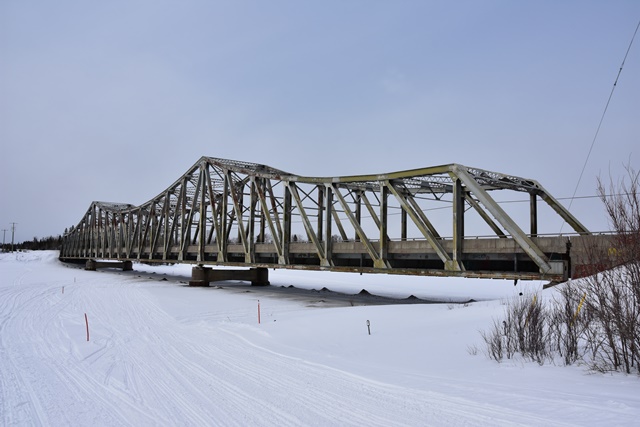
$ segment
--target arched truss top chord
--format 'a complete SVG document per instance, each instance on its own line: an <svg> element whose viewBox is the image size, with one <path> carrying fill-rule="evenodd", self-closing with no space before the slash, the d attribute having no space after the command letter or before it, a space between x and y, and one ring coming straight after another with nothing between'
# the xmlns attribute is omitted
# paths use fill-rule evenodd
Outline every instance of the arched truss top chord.
<svg viewBox="0 0 640 427"><path fill-rule="evenodd" d="M309 177L297 175L261 164L203 156L171 185L149 201L140 205L121 203L93 202L78 224L64 235L61 258L95 258L292 268L325 269L344 271L479 277L530 278L566 276L568 259L565 255L566 238L545 239L537 233L537 201L542 200L579 235L589 235L589 231L535 180L456 164L452 164L379 174L331 177ZM529 224L523 225L510 216L491 195L498 191L528 192L530 199ZM471 239L465 233L465 219L473 215L490 233L483 239ZM445 222L438 223L433 212L444 204L451 210Z"/></svg>

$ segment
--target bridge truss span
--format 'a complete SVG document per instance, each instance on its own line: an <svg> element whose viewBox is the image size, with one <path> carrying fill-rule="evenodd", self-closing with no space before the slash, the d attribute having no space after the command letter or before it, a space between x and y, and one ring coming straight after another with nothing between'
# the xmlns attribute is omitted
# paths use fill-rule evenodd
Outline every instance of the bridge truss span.
<svg viewBox="0 0 640 427"><path fill-rule="evenodd" d="M158 196L139 206L121 203L93 202L78 224L65 233L61 253L62 260L95 259L129 261L168 262L265 268L291 268L376 273L561 280L570 275L570 256L567 237L538 235L538 200L542 200L579 235L590 235L589 231L535 180L453 164L382 174L334 177L303 177L260 164L207 157L203 157ZM497 192L515 192L529 194L529 212L525 228L503 209L493 196ZM489 231L485 238L471 238L465 235L465 223L471 215Z"/></svg>

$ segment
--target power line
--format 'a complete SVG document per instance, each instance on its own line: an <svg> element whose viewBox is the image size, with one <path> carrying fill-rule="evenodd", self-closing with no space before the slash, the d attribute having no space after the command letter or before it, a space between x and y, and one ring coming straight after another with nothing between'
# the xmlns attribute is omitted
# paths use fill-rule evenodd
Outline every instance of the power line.
<svg viewBox="0 0 640 427"><path fill-rule="evenodd" d="M566 200L589 199L598 199L602 197L599 195L587 195L583 196L562 197L557 198L558 201ZM426 212L451 209L450 205L452 201L438 199L440 200L434 200L432 201L445 202L449 204L447 206L443 206L425 209L423 209L423 212ZM497 204L505 204L526 203L530 203L529 199L524 200L512 200L496 201ZM603 196L608 198L628 195L631 193L615 193L613 194L607 194ZM401 212L390 212L387 216L394 216L401 215ZM373 218L369 215L361 215L361 219L368 219ZM388 209L403 209L399 206L389 206ZM296 220L291 223L300 224L304 222L301 220ZM379 205L373 205L376 207Z"/></svg>
<svg viewBox="0 0 640 427"><path fill-rule="evenodd" d="M640 20L634 32L619 69L617 75L610 92L609 96L602 114L587 155L577 182L569 205L569 209L571 208L573 200L577 191L586 168L589 159L596 141L608 108L622 71L633 42L640 27Z"/></svg>
<svg viewBox="0 0 640 427"><path fill-rule="evenodd" d="M568 200L587 199L601 198L601 195L595 195L575 196L575 194L570 197L565 197L557 198L558 201L564 200ZM527 200L510 200L496 202L499 204L516 203L528 203L531 201ZM608 198L612 197L627 196L632 193L616 193L614 194L606 194L602 196Z"/></svg>

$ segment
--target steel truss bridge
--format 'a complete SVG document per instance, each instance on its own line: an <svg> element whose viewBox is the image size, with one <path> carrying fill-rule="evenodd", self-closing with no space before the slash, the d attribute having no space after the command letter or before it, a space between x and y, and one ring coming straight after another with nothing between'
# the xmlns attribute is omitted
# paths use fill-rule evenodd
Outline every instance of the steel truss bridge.
<svg viewBox="0 0 640 427"><path fill-rule="evenodd" d="M203 157L158 196L139 206L121 203L93 202L78 224L64 234L60 257L64 261L88 261L88 268L101 267L106 260L119 260L128 269L132 262L195 263L191 284L207 284L211 281L235 278L259 284L268 283L268 268L286 268L357 272L560 281L571 277L580 261L571 243L592 234L535 180L454 164L382 174L339 177L303 177L258 164L207 157ZM538 200L546 202L559 217L572 227L575 233L572 237L538 235ZM516 192L529 194L529 214L524 227L506 213L493 196L497 192ZM480 238L465 236L465 219L472 215L490 231L490 235ZM439 229L432 215L444 205L447 211L445 226ZM246 271L214 270L204 265L251 267Z"/></svg>

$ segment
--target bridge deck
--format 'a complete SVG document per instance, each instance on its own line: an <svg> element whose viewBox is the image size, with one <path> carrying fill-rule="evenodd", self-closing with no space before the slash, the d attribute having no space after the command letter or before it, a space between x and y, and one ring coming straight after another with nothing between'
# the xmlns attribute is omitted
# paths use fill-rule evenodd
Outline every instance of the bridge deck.
<svg viewBox="0 0 640 427"><path fill-rule="evenodd" d="M410 275L474 277L510 279L561 281L575 275L575 269L586 263L584 250L580 249L584 238L580 236L531 238L553 263L562 266L562 270L555 273L542 274L537 265L512 238L489 238L465 239L462 260L464 271L449 271L444 268L444 264L430 244L424 240L388 241L388 258L389 268L375 268L363 243L358 241L334 242L331 266L322 266L315 250L314 244L309 242L291 242L289 250L289 264L283 265L278 263L277 253L272 243L256 243L254 262L246 263L243 246L239 244L229 244L225 261L219 261L216 245L206 245L204 249L205 257L199 260L200 249L198 245L191 245L181 252L179 246L172 246L168 252L150 254L150 247L143 248L141 252L134 250L127 255L123 247L120 251L93 251L60 258L64 260L111 259L159 263L170 262L242 267L289 268L300 269ZM454 244L451 240L443 240L442 245L448 252ZM374 248L379 249L379 242L372 242Z"/></svg>

